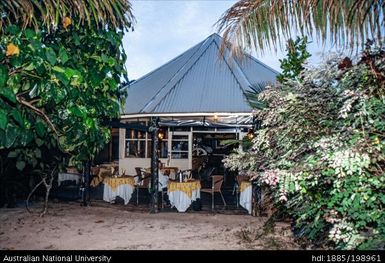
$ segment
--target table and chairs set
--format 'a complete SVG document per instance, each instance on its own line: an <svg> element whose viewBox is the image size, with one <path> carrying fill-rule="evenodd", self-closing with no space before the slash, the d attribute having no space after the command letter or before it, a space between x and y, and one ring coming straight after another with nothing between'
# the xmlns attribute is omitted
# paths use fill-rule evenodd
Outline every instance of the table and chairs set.
<svg viewBox="0 0 385 263"><path fill-rule="evenodd" d="M211 195L211 207L213 211L215 206L214 201L216 194L220 195L225 208L227 204L222 193L222 186L224 179L222 175L211 175L211 185L207 185L203 188L200 180L192 178L191 170L180 171L177 167L163 167L159 169L158 188L161 194L162 208L166 205L165 196L167 194L168 203L172 208L176 208L178 212L184 212L196 201L201 198L201 193ZM136 175L125 175L124 171L120 174L117 166L97 166L91 168L91 173L93 177L90 184L91 187L96 187L101 184L103 185L103 200L107 202L114 203L118 196L124 200L124 204L127 205L136 191L136 205L139 205L139 195L140 191L150 194L151 180L151 169L147 168L135 167ZM252 185L248 178L237 176L235 187L236 187L237 205L244 207L251 215L252 203ZM73 179L77 181L81 178L70 173L63 173L59 175L59 185L64 180Z"/></svg>
<svg viewBox="0 0 385 263"><path fill-rule="evenodd" d="M177 167L164 167L166 168L159 169L158 188L162 195L162 208L165 204L164 195L167 194L170 205L175 208L180 212L185 212L190 206L192 202L200 198L200 192L201 188L200 181L187 177L183 180L176 180L180 172ZM149 189L151 186L151 177L150 168L146 168L136 167L136 176L113 176L104 178L102 182L104 186L103 200L109 202L114 202L117 196L118 196L124 199L124 204L128 204L134 192L136 191L136 204L139 205L139 197L140 189Z"/></svg>

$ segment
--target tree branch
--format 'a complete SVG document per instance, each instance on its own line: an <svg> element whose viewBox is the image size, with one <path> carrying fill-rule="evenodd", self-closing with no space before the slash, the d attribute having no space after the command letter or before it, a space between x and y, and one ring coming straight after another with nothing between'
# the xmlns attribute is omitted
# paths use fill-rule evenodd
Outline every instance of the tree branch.
<svg viewBox="0 0 385 263"><path fill-rule="evenodd" d="M30 213L34 213L29 209L29 201L31 197L38 187L43 183L43 178L31 191L28 196L26 200L26 203L25 203L27 211Z"/></svg>
<svg viewBox="0 0 385 263"><path fill-rule="evenodd" d="M57 136L59 135L55 127L47 115L41 110L37 108L28 102L19 97L16 97L18 102L23 105L31 109L32 110L41 117L45 120L45 121L51 128Z"/></svg>
<svg viewBox="0 0 385 263"><path fill-rule="evenodd" d="M41 100L42 99L39 98L29 101L30 104L33 104Z"/></svg>
<svg viewBox="0 0 385 263"><path fill-rule="evenodd" d="M29 90L25 90L27 91L23 91L15 95L19 97L24 96L24 95L29 93L31 91Z"/></svg>
<svg viewBox="0 0 385 263"><path fill-rule="evenodd" d="M46 193L45 197L44 208L42 212L40 213L40 217L42 217L46 214L48 207L48 203L50 191L52 187L52 185L58 166L55 166L51 173L50 174L49 183L47 183L46 179L48 178L46 177L43 178L43 182L46 188Z"/></svg>

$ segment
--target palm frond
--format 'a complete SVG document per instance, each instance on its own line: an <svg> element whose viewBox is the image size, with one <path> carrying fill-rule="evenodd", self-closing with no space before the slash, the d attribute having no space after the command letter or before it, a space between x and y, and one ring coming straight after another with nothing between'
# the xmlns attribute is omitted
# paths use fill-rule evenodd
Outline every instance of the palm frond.
<svg viewBox="0 0 385 263"><path fill-rule="evenodd" d="M278 47L283 47L287 39L294 38L298 35L315 35L323 44L328 40L335 44L352 49L364 44L367 38L375 38L380 44L385 33L385 0L240 0L224 13L216 24L218 32L222 34L225 40L233 44L233 53L237 54L239 50L237 47L249 48L254 48L261 53L268 48L276 51Z"/></svg>
<svg viewBox="0 0 385 263"><path fill-rule="evenodd" d="M132 13L132 8L131 3L127 0L39 0L0 0L0 32L8 25L13 24L19 24L22 28L31 27L36 27L44 26L49 31L55 29L61 22L64 17L69 17L76 18L76 22L83 26L90 28L92 27L103 28L107 26L113 29L127 29L132 28L135 19Z"/></svg>
<svg viewBox="0 0 385 263"><path fill-rule="evenodd" d="M253 86L249 87L251 89L245 91L245 94L247 101L252 108L255 109L261 109L266 106L264 105L266 104L259 100L258 99L258 94L264 90L266 86L271 85L271 83L265 82L261 82Z"/></svg>

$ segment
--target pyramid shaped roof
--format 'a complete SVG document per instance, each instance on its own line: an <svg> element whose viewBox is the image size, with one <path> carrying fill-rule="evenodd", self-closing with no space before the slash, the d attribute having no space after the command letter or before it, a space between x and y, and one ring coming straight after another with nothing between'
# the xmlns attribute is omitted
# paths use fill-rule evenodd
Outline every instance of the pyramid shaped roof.
<svg viewBox="0 0 385 263"><path fill-rule="evenodd" d="M123 114L135 114L184 113L213 113L217 112L234 113L248 112L252 110L245 97L245 92L259 83L264 82L274 83L278 72L269 67L246 53L243 53L241 58L230 57L230 49L226 48L223 56L220 55L220 49L223 39L217 34L213 34L204 40L172 60L162 66L131 83L128 87L128 94Z"/></svg>

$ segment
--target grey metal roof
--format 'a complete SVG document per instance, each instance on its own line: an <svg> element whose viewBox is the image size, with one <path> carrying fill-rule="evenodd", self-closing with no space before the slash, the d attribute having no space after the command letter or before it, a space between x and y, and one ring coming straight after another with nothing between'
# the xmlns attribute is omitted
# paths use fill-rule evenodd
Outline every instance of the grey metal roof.
<svg viewBox="0 0 385 263"><path fill-rule="evenodd" d="M225 112L234 113L251 111L244 94L252 86L262 82L270 82L274 83L278 72L247 54L240 60L231 57L229 49L225 49L224 56L220 56L220 47L223 40L218 34L212 34L206 39L157 69L147 74L129 85L124 114L155 113L206 113Z"/></svg>

